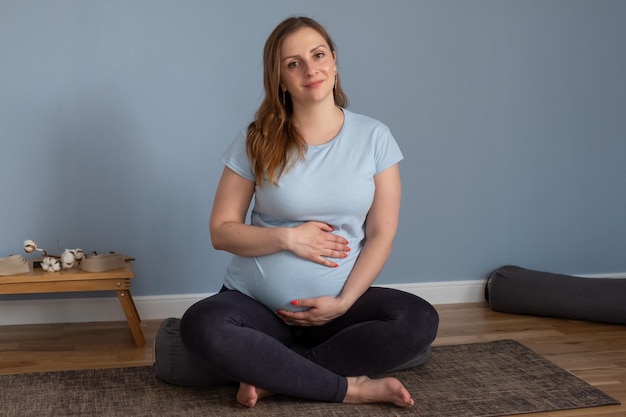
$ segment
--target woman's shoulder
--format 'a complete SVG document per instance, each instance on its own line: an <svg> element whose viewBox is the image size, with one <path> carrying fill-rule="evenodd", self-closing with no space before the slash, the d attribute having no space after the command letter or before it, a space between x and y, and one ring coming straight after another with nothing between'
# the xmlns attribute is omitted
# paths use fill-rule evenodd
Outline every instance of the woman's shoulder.
<svg viewBox="0 0 626 417"><path fill-rule="evenodd" d="M362 114L343 109L345 117L346 124L367 129L378 129L389 130L388 126L384 123L379 120L367 115Z"/></svg>
<svg viewBox="0 0 626 417"><path fill-rule="evenodd" d="M361 135L365 134L372 137L384 137L391 136L391 131L387 125L379 120L366 115L349 111L344 109L345 120L344 125L348 131L357 132Z"/></svg>
<svg viewBox="0 0 626 417"><path fill-rule="evenodd" d="M360 148L372 153L376 156L378 167L377 172L403 159L402 153L394 137L387 125L380 121L369 116L361 114L345 111L345 119L346 135L349 139L346 142L354 149Z"/></svg>

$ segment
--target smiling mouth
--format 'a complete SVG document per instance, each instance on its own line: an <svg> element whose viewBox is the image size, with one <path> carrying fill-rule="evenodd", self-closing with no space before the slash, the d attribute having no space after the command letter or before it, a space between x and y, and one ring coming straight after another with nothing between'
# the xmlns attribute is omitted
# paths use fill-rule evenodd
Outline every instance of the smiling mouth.
<svg viewBox="0 0 626 417"><path fill-rule="evenodd" d="M324 80L320 80L318 81L314 81L316 82L310 83L305 85L306 88L314 88L319 86L323 84Z"/></svg>

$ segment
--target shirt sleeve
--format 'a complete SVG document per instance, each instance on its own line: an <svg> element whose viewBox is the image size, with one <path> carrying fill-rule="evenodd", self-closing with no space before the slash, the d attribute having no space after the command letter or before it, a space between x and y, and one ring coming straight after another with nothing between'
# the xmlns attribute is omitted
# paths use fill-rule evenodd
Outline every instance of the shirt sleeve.
<svg viewBox="0 0 626 417"><path fill-rule="evenodd" d="M246 149L246 133L242 130L231 143L221 157L222 162L229 168L244 178L254 182L256 179L249 160Z"/></svg>
<svg viewBox="0 0 626 417"><path fill-rule="evenodd" d="M404 157L400 148L388 127L383 125L381 128L380 136L376 146L375 153L376 168L375 175L381 172L395 164L401 161Z"/></svg>

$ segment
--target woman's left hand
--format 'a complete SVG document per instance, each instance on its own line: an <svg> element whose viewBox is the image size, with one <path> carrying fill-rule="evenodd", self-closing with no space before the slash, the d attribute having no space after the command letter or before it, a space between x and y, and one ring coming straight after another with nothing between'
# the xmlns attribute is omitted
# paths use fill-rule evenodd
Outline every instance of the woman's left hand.
<svg viewBox="0 0 626 417"><path fill-rule="evenodd" d="M287 310L278 310L277 313L285 322L299 326L320 326L325 324L344 314L348 310L338 298L328 296L316 297L318 298L296 300L292 301L293 306L308 308L308 310L296 312Z"/></svg>

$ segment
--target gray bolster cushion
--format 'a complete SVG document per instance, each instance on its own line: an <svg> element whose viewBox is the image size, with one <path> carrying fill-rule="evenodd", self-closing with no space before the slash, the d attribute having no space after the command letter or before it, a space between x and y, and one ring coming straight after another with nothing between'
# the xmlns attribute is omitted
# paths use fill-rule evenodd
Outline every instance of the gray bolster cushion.
<svg viewBox="0 0 626 417"><path fill-rule="evenodd" d="M522 314L620 324L626 324L626 279L614 278L587 278L530 270L515 266L504 266L495 270L488 276L485 292L485 297L492 310L500 312Z"/></svg>
<svg viewBox="0 0 626 417"><path fill-rule="evenodd" d="M155 359L154 368L156 376L161 379L172 384L181 385L221 385L231 382L221 377L199 359L187 352L180 338L180 319L176 318L168 318L163 321L158 330L155 340L154 351Z"/></svg>

